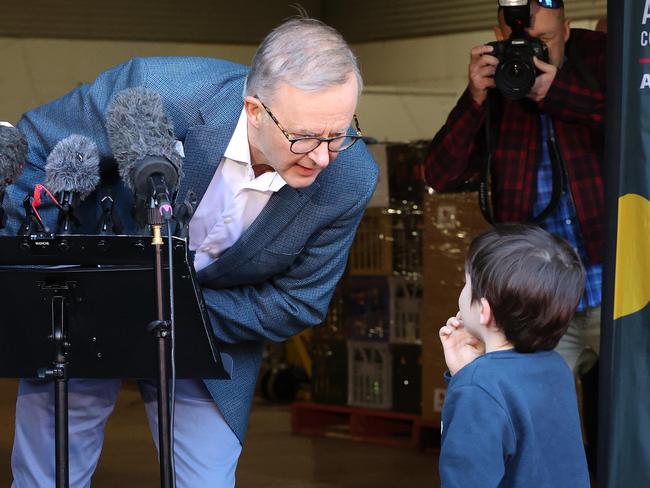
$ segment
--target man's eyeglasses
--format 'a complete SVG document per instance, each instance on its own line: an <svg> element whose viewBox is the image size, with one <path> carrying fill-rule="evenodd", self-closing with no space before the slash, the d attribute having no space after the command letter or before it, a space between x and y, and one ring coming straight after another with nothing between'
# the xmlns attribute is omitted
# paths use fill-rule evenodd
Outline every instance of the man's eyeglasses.
<svg viewBox="0 0 650 488"><path fill-rule="evenodd" d="M260 102L270 117L286 138L290 143L290 151L296 154L306 154L316 149L321 143L326 142L328 146L328 150L332 152L340 152L350 148L363 136L355 113L353 117L356 130L356 135L343 135L331 137L301 136L295 136L286 131L282 126L267 106L258 98Z"/></svg>

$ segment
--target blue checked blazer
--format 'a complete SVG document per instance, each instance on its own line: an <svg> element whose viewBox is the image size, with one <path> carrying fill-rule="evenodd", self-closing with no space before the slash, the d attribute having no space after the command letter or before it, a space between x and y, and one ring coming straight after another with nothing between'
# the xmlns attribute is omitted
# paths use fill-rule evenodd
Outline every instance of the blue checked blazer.
<svg viewBox="0 0 650 488"><path fill-rule="evenodd" d="M323 320L335 286L344 271L351 242L366 205L374 190L378 175L377 167L361 141L329 165L308 188L296 189L286 186L274 194L262 212L240 239L215 262L198 273L213 330L222 350L233 358L232 380L205 380L205 384L233 432L243 441L265 340L282 341L308 327L318 325ZM8 188L4 204L10 218L5 232L14 235L21 220L22 199L35 183L44 181L44 162L56 142L74 133L88 136L98 144L103 175L113 174L115 165L105 131L105 111L113 96L127 87L145 86L161 94L173 123L176 137L184 143L185 156L178 198L184 199L188 189L195 191L200 201L224 153L243 107L243 89L248 67L217 59L185 57L181 58L136 58L102 73L93 83L81 85L63 97L24 114L17 126L28 137L30 162L17 184ZM103 178L102 185L114 192L118 215L129 233L136 228L131 216L132 194L117 178ZM85 200L80 211L82 221L94 223L84 231L92 233L101 213L97 196ZM56 218L55 209L44 210L44 217L53 226Z"/></svg>

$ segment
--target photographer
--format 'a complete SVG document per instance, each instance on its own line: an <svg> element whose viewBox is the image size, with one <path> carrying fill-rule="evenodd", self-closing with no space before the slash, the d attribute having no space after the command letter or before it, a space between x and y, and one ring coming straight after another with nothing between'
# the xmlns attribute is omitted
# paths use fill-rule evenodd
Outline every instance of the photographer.
<svg viewBox="0 0 650 488"><path fill-rule="evenodd" d="M606 37L603 33L570 28L562 0L500 0L498 14L499 25L494 29L498 43L474 47L470 53L468 86L443 126L432 141L426 164L426 176L429 184L437 190L455 190L469 181L482 180L484 194L482 210L496 222L533 222L568 241L577 250L586 270L585 290L569 329L556 348L576 374L582 374L594 366L599 350L601 287L603 240L603 192L602 169L606 75ZM540 40L547 49L548 63L532 56L531 88L513 93L513 84L526 75L524 63L518 64L518 56ZM512 53L515 45L522 45L518 53Z"/></svg>

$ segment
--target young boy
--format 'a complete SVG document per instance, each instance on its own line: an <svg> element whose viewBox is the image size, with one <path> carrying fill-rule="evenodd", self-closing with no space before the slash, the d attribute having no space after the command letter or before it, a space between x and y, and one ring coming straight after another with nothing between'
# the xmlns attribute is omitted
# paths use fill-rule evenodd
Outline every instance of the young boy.
<svg viewBox="0 0 650 488"><path fill-rule="evenodd" d="M582 293L584 272L578 257L568 244L538 227L509 224L500 226L478 237L471 243L466 260L466 283L459 297L459 311L439 332L448 368L448 388L442 414L442 440L439 470L443 488L462 487L582 488L590 485L582 438L573 376L568 366L553 349L566 330Z"/></svg>

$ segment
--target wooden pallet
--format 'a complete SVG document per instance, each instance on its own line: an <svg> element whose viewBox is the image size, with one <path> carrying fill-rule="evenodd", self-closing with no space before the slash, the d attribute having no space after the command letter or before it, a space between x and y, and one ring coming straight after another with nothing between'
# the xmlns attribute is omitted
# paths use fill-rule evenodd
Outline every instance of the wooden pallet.
<svg viewBox="0 0 650 488"><path fill-rule="evenodd" d="M439 446L439 425L423 419L418 415L357 407L319 404L308 402L296 402L291 405L291 414L292 432L295 434L341 438L384 445L420 449Z"/></svg>

